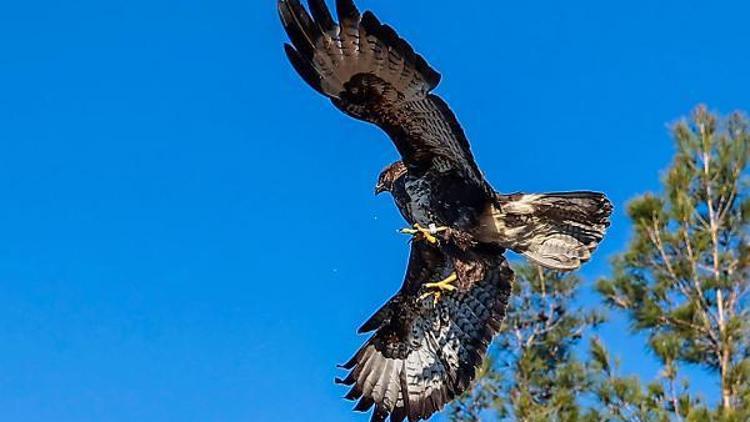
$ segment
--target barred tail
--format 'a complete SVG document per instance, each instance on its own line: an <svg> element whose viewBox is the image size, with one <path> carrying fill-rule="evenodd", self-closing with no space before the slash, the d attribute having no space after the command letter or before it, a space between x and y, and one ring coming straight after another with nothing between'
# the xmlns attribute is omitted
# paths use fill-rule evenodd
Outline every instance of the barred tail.
<svg viewBox="0 0 750 422"><path fill-rule="evenodd" d="M539 194L522 194L498 195L496 202L482 219L479 237L481 241L498 243L505 247L523 255L532 261L550 269L565 271L575 270L591 258L591 254L601 241L609 225L609 220L612 210L612 204L603 193L581 191Z"/></svg>

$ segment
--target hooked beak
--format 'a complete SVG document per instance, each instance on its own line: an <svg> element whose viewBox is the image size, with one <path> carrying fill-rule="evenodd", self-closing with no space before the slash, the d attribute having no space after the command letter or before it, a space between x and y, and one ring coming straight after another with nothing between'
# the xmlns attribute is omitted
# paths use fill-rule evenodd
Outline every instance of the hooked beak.
<svg viewBox="0 0 750 422"><path fill-rule="evenodd" d="M374 193L376 196L387 190L383 183L378 183L375 187Z"/></svg>

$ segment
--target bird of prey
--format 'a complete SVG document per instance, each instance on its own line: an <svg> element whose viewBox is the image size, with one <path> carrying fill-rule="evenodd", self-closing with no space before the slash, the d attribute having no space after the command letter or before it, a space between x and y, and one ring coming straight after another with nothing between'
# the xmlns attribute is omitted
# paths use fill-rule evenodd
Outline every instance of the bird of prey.
<svg viewBox="0 0 750 422"><path fill-rule="evenodd" d="M352 386L346 398L358 401L354 410L367 411L374 406L371 421L383 421L390 416L391 422L416 421L428 418L469 387L483 361L488 345L501 326L512 289L514 275L502 253L490 244L472 250L472 260L488 269L477 282L467 283L458 280L447 288L440 301L429 300L426 295L432 287L452 278L454 262L435 244L428 242L411 242L411 252L404 281L400 291L361 326L359 333L375 332L346 364L341 367L350 371L344 379L336 379L338 383ZM395 198L403 197L403 175L393 183L379 188L391 192ZM405 203L395 199L400 211L406 216Z"/></svg>
<svg viewBox="0 0 750 422"><path fill-rule="evenodd" d="M512 275L503 256L504 249L512 250L545 267L565 271L573 270L589 259L608 227L612 205L603 194L589 191L536 194L499 194L486 180L474 160L467 137L447 103L433 93L441 77L411 46L370 12L360 13L351 0L336 0L337 23L322 0L308 0L309 11L297 0L278 0L278 11L291 43L284 48L293 67L306 82L347 115L379 126L391 139L402 159L382 171L375 193L389 191L410 227L403 232L415 235L407 275L401 291L362 328L377 331L345 367L352 371L342 382L353 386L349 398L359 398L358 410L374 407L373 420L425 419L465 389L502 317Z"/></svg>

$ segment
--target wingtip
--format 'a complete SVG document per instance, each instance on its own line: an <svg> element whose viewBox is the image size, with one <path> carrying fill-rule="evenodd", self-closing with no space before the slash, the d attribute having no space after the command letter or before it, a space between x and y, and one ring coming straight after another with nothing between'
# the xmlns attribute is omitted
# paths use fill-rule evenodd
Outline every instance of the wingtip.
<svg viewBox="0 0 750 422"><path fill-rule="evenodd" d="M374 399L370 397L366 396L363 396L355 406L353 409L356 412L367 412L375 403Z"/></svg>
<svg viewBox="0 0 750 422"><path fill-rule="evenodd" d="M341 21L358 21L360 18L360 13L353 0L336 0L336 7L340 22Z"/></svg>
<svg viewBox="0 0 750 422"><path fill-rule="evenodd" d="M312 15L317 24L325 31L332 31L335 29L336 25L328 8L326 5L324 0L309 0L308 3L309 8Z"/></svg>
<svg viewBox="0 0 750 422"><path fill-rule="evenodd" d="M305 59L299 51L293 46L288 43L284 43L284 49L288 59L292 65L292 66L302 78L305 82L322 95L327 95L324 91L322 87L320 75L318 73L309 61Z"/></svg>

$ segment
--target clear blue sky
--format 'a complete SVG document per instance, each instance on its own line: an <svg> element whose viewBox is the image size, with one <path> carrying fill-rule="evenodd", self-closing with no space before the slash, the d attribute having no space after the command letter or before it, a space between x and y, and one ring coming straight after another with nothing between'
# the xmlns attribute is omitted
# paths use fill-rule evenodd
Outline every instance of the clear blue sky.
<svg viewBox="0 0 750 422"><path fill-rule="evenodd" d="M0 408L6 421L147 421L352 420L351 404L339 398L346 392L332 383L336 369L364 340L354 334L359 324L400 286L407 253L406 240L394 231L403 224L389 198L371 195L379 169L397 158L394 148L376 128L348 119L303 84L287 63L280 46L285 39L272 0L218 1L54 1L30 0L4 3L0 21ZM459 2L359 0L360 9L372 8L415 46L445 77L438 91L450 103L466 129L481 167L499 191L604 190L618 206L610 236L583 273L590 281L608 272L607 259L627 243L629 228L622 211L627 200L642 191L657 189L660 171L668 164L673 150L666 125L702 101L721 112L750 107L747 2L737 0L710 7L699 1L579 2ZM627 357L623 370L653 377L657 369L639 341L612 327L601 333L616 354Z"/></svg>

